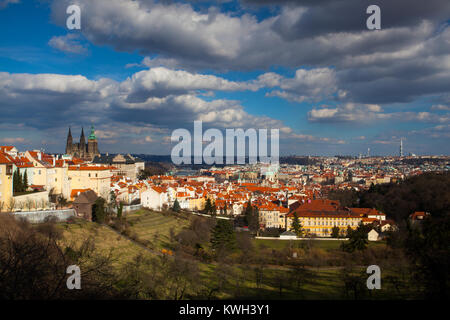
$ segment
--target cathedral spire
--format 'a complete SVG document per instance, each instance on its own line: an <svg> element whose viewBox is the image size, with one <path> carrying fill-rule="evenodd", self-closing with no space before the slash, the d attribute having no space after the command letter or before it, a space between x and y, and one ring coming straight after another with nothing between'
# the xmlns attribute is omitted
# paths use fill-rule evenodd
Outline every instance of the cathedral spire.
<svg viewBox="0 0 450 320"><path fill-rule="evenodd" d="M69 130L66 143L66 148L65 153L68 154L72 152L73 141L71 133L71 129L69 126Z"/></svg>
<svg viewBox="0 0 450 320"><path fill-rule="evenodd" d="M80 139L80 144L83 143L81 144L85 144L85 140L84 129L82 126L82 129Z"/></svg>
<svg viewBox="0 0 450 320"><path fill-rule="evenodd" d="M79 147L80 157L83 158L84 158L87 151L87 149L85 137L84 133L84 129L82 126L82 131L81 133Z"/></svg>

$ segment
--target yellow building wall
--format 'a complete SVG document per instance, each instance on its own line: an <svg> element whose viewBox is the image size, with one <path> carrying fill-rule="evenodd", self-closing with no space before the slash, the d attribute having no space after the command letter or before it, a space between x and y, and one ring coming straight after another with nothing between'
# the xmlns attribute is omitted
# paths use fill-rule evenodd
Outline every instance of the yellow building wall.
<svg viewBox="0 0 450 320"><path fill-rule="evenodd" d="M105 199L109 198L111 178L111 170L86 170L68 169L68 175L70 183L70 190L77 189L90 189L94 191L99 196Z"/></svg>
<svg viewBox="0 0 450 320"><path fill-rule="evenodd" d="M338 218L308 217L301 217L300 215L299 220L304 232L307 234L314 234L317 236L331 236L332 229L335 225L339 228L341 233L345 233L348 227L355 229L357 228L362 218L354 217L349 218L345 217ZM287 220L287 229L292 231L292 224L293 218L289 217Z"/></svg>
<svg viewBox="0 0 450 320"><path fill-rule="evenodd" d="M204 199L206 198L191 198L193 199L189 199L189 209L192 210L201 210L204 208L206 200Z"/></svg>
<svg viewBox="0 0 450 320"><path fill-rule="evenodd" d="M35 166L34 169L33 182L32 180L33 185L47 186L47 170L45 167L41 166Z"/></svg>
<svg viewBox="0 0 450 320"><path fill-rule="evenodd" d="M12 175L7 175L7 165L5 164L0 164L0 207L1 211L6 211L13 195L13 184ZM11 170L12 172L12 168L11 166Z"/></svg>

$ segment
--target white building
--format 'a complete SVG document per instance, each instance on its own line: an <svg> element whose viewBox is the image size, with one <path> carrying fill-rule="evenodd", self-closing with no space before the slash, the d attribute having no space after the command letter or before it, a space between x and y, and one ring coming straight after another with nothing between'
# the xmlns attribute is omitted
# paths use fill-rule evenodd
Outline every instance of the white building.
<svg viewBox="0 0 450 320"><path fill-rule="evenodd" d="M168 206L170 205L167 191L164 188L156 186L152 186L154 187L151 187L147 190L141 193L141 202L142 206L150 209L157 210L162 210L165 205Z"/></svg>
<svg viewBox="0 0 450 320"><path fill-rule="evenodd" d="M374 229L372 229L368 234L368 240L371 241L380 241L381 239L381 237L379 233Z"/></svg>
<svg viewBox="0 0 450 320"><path fill-rule="evenodd" d="M294 232L290 231L286 231L281 234L280 235L280 239L284 239L288 240L288 239L292 240L293 239L297 239L297 235Z"/></svg>

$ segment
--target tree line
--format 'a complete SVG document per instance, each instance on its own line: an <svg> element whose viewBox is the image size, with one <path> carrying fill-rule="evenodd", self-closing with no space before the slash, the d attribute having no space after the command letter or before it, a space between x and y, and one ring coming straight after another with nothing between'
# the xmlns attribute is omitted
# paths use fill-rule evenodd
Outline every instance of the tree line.
<svg viewBox="0 0 450 320"><path fill-rule="evenodd" d="M29 187L28 182L28 177L26 168L24 174L21 174L19 167L18 169L14 171L13 176L13 191L14 193L27 191L28 187Z"/></svg>
<svg viewBox="0 0 450 320"><path fill-rule="evenodd" d="M444 216L448 213L450 206L450 172L442 173L426 173L408 178L397 183L381 184L373 185L367 190L358 192L353 190L334 190L329 193L329 199L335 200L339 200L342 205L348 207L374 208L386 214L390 218L399 223L405 221L414 211L423 211L431 213L431 215L440 217Z"/></svg>

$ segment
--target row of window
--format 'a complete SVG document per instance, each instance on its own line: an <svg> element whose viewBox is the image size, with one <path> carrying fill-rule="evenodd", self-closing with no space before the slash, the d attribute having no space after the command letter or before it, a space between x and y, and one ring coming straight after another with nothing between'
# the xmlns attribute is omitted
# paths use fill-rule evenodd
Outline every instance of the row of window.
<svg viewBox="0 0 450 320"><path fill-rule="evenodd" d="M358 223L351 221L353 222L343 221L345 222L339 221L341 222L329 221L320 221L317 223L307 221L305 224L307 226L323 225L324 226L347 226L345 225L356 226L357 224Z"/></svg>
<svg viewBox="0 0 450 320"><path fill-rule="evenodd" d="M299 217L300 220L328 220L326 221L331 220L344 220L344 221L348 220L348 218L340 217L342 218L326 217L311 217L313 218L307 217Z"/></svg>

